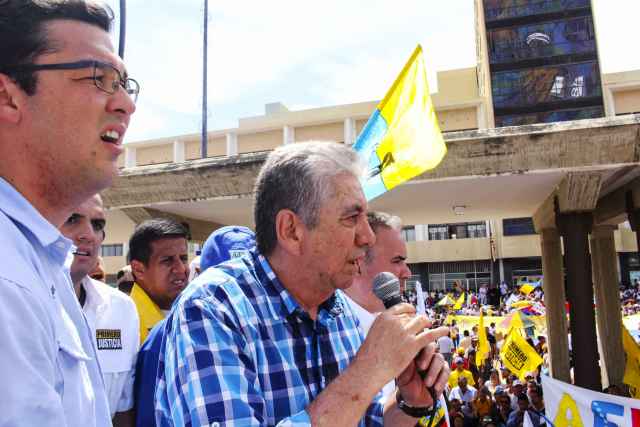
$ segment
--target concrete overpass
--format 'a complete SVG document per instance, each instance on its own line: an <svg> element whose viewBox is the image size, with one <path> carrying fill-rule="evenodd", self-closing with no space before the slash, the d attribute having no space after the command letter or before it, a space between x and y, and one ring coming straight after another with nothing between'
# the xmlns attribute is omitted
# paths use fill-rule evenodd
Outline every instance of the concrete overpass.
<svg viewBox="0 0 640 427"><path fill-rule="evenodd" d="M611 384L622 383L624 356L620 337L621 317L617 286L613 232L614 226L628 219L635 232L640 224L640 114L620 117L462 132L447 133L445 137L449 152L439 167L382 196L371 203L372 208L393 211L410 223L426 210L433 222L450 220L455 215L451 208L456 205L464 206L476 217L489 217L494 213L507 211L524 216L532 216L541 239L552 376L569 381L569 369L564 300L569 299L573 349L595 350L574 352L575 384L597 390L601 385L596 338L596 324L600 332L602 379ZM258 152L234 156L187 161L182 163L139 167L124 170L113 187L103 194L106 207L123 210L134 222L156 215L173 216L191 223L195 238L201 240L220 224L237 224L252 225L252 189L254 180L268 152ZM594 290L598 317L593 310Z"/></svg>

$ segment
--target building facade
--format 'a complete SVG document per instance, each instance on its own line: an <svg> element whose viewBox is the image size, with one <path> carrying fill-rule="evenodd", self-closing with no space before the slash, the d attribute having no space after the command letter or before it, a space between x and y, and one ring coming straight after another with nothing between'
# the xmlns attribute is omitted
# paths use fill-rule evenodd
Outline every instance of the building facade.
<svg viewBox="0 0 640 427"><path fill-rule="evenodd" d="M474 133L489 133L495 127L606 116L610 118L640 112L640 70L602 75L599 70L596 39L590 5L587 0L521 1L476 0L478 63L476 67L438 72L438 90L433 99L440 125L448 141L462 141ZM220 225L237 224L252 227L252 175L234 175L232 164L237 160L258 158L279 145L318 140L352 144L375 108L377 101L289 112L281 103L267 104L263 115L238 119L238 127L210 131L208 135L208 159L199 160L200 135L196 134L127 143L125 155L120 160L124 182L153 177L154 194L123 187L108 191L107 236L103 246L103 256L110 278L125 264L126 243L137 222L155 215L168 215L185 220L198 230L190 247L192 255L210 232ZM416 179L373 201L370 207L398 214L403 218L411 268L430 289L449 289L457 282L471 290L488 283L518 283L535 280L542 275L540 238L533 226L532 216L547 195L565 176L566 168L545 166L531 173L539 164L522 168L515 163L498 167L499 173L481 171L449 175L445 172ZM634 233L622 224L615 232L619 282L628 283L640 275L640 265ZM185 182L188 198L162 191L166 176L178 169L194 176ZM197 169L209 161L228 167L228 175L199 176ZM469 156L491 156L495 147L484 143L482 152ZM217 185L216 197L199 187ZM613 178L617 174L611 171L605 178Z"/></svg>

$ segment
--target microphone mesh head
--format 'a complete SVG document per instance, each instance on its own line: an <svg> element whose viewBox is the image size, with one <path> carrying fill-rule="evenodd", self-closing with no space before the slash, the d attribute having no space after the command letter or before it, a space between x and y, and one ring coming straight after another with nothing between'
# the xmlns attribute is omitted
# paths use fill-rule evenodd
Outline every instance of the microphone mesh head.
<svg viewBox="0 0 640 427"><path fill-rule="evenodd" d="M400 297L400 290L399 281L397 277L393 274L389 272L382 272L374 277L373 282L373 291L376 296L384 302Z"/></svg>

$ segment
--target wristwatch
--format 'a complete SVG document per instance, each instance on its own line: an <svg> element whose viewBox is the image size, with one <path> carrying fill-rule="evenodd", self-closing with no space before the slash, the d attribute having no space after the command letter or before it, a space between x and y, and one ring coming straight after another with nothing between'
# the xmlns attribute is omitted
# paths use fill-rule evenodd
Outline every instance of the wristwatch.
<svg viewBox="0 0 640 427"><path fill-rule="evenodd" d="M424 407L416 407L408 405L404 400L399 390L396 394L396 401L399 409L403 411L405 414L415 418L420 418L429 416L433 415L434 406Z"/></svg>

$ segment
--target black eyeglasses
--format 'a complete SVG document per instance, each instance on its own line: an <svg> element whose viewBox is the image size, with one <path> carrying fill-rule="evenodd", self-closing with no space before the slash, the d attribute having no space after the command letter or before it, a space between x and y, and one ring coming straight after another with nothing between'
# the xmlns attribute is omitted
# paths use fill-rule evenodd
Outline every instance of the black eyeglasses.
<svg viewBox="0 0 640 427"><path fill-rule="evenodd" d="M42 64L26 64L4 67L0 71L11 72L25 72L51 70L73 70L85 68L93 68L93 73L91 77L84 78L80 80L91 78L97 88L109 94L114 94L121 86L136 103L140 88L139 83L134 79L127 77L123 77L118 69L111 64L94 60L83 60L78 62L64 63Z"/></svg>

